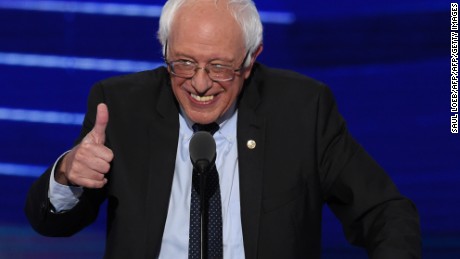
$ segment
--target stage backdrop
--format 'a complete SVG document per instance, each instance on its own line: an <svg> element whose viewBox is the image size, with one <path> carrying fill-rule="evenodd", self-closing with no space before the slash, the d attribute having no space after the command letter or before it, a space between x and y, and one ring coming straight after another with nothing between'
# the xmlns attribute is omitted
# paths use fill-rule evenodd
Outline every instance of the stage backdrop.
<svg viewBox="0 0 460 259"><path fill-rule="evenodd" d="M259 61L275 67L292 69L327 83L335 94L339 107L353 135L388 172L397 184L401 192L415 202L421 216L425 258L453 258L460 253L460 135L450 133L450 2L437 0L393 0L379 1L357 0L342 1L256 0L265 27L264 50ZM104 244L105 216L103 211L95 224L71 238L47 238L39 236L28 225L23 214L24 201L29 186L60 154L70 148L78 133L85 109L86 97L91 86L99 80L112 76L150 69L163 65L160 47L156 39L159 14L164 1L133 0L51 1L0 0L0 249L0 258L101 258ZM324 258L367 258L363 250L348 245L344 238L339 224L329 210L325 209L323 245Z"/></svg>

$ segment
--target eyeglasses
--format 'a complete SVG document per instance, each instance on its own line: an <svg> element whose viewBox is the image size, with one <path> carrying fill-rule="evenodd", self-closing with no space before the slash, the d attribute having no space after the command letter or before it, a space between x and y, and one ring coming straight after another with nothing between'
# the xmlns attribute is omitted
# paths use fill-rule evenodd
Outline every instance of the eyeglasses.
<svg viewBox="0 0 460 259"><path fill-rule="evenodd" d="M245 56L241 64L238 69L234 69L233 67L225 65L214 63L208 63L203 67L199 67L197 63L189 60L183 60L167 61L166 56L165 58L165 62L168 66L172 74L179 77L188 79L193 78L199 69L205 70L211 80L221 82L233 80L235 76L235 73L239 72L242 70L247 58L249 54L249 50ZM165 56L167 52L167 44L165 44Z"/></svg>

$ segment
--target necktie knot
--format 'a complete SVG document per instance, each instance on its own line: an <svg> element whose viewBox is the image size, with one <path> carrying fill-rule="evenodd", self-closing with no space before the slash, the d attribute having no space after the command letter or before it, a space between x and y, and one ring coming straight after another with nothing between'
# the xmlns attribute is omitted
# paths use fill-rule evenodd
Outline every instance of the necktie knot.
<svg viewBox="0 0 460 259"><path fill-rule="evenodd" d="M200 124L196 123L192 125L192 128L194 132L203 131L209 132L212 135L219 130L219 126L217 123L213 122L214 123L206 124Z"/></svg>

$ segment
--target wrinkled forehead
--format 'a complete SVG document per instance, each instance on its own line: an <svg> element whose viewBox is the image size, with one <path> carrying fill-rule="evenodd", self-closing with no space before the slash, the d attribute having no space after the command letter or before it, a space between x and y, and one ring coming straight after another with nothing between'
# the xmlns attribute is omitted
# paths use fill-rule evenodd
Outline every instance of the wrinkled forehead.
<svg viewBox="0 0 460 259"><path fill-rule="evenodd" d="M186 3L179 8L172 23L169 41L170 43L198 41L208 42L210 44L222 44L229 43L238 47L241 47L243 43L243 35L240 24L235 19L227 5L226 1L202 0L195 0Z"/></svg>

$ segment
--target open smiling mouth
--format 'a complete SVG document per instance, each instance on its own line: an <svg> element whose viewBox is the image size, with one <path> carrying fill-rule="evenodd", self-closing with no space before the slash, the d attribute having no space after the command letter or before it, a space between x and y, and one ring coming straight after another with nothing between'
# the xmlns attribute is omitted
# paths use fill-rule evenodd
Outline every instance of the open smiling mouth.
<svg viewBox="0 0 460 259"><path fill-rule="evenodd" d="M197 101L202 102L208 102L213 100L214 99L214 95L204 96L199 96L195 94L191 93L191 97Z"/></svg>

